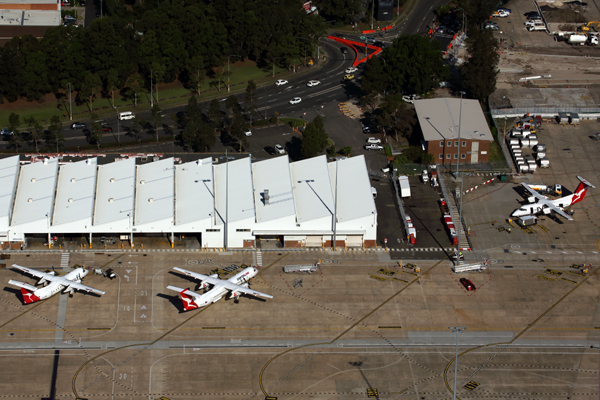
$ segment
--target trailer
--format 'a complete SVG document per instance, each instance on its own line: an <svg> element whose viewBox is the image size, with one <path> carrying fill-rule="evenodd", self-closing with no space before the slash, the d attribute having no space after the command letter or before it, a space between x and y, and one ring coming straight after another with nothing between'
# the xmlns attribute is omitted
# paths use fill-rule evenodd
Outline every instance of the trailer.
<svg viewBox="0 0 600 400"><path fill-rule="evenodd" d="M432 169L430 173L431 186L434 188L438 187L439 186L438 179L437 169Z"/></svg>
<svg viewBox="0 0 600 400"><path fill-rule="evenodd" d="M403 176L403 175L398 177L398 181L400 189L401 196L402 198L411 197L411 192L409 183L408 176Z"/></svg>
<svg viewBox="0 0 600 400"><path fill-rule="evenodd" d="M321 260L319 260L319 261L313 264L299 265L287 265L283 267L283 272L288 273L309 273L315 272L321 269Z"/></svg>
<svg viewBox="0 0 600 400"><path fill-rule="evenodd" d="M460 264L460 263L457 265L452 267L452 271L457 274L459 273L470 272L481 272L488 268L490 264L490 260L485 260L482 262L480 262L468 264Z"/></svg>
<svg viewBox="0 0 600 400"><path fill-rule="evenodd" d="M429 177L428 172L427 170L423 170L422 173L422 180L424 184L427 184L429 181Z"/></svg>
<svg viewBox="0 0 600 400"><path fill-rule="evenodd" d="M443 219L451 241L452 245L457 245L458 243L458 237L456 229L451 217L449 214L444 214Z"/></svg>
<svg viewBox="0 0 600 400"><path fill-rule="evenodd" d="M519 226L526 227L534 225L538 224L537 223L537 217L533 216L529 216L518 217L520 218L517 220Z"/></svg>
<svg viewBox="0 0 600 400"><path fill-rule="evenodd" d="M539 167L542 168L549 168L550 164L548 159L546 158L541 158L539 161Z"/></svg>

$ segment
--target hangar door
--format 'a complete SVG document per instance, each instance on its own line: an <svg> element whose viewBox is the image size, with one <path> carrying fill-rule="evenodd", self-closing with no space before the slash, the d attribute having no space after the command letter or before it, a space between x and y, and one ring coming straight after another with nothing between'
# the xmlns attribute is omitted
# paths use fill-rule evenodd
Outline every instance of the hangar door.
<svg viewBox="0 0 600 400"><path fill-rule="evenodd" d="M306 247L322 247L323 243L323 237L321 236L306 236Z"/></svg>
<svg viewBox="0 0 600 400"><path fill-rule="evenodd" d="M471 155L471 163L474 164L478 163L479 143L480 142L474 141L472 142Z"/></svg>
<svg viewBox="0 0 600 400"><path fill-rule="evenodd" d="M362 235L347 235L346 238L346 246L349 247L362 247L363 243L363 239Z"/></svg>

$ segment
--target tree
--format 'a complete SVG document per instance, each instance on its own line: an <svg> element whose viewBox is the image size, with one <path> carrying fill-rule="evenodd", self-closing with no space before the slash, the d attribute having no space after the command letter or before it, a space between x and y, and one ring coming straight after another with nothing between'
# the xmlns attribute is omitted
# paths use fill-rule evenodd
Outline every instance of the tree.
<svg viewBox="0 0 600 400"><path fill-rule="evenodd" d="M367 104L373 106L376 102L378 95L384 93L388 84L387 74L384 68L384 63L377 57L372 57L367 62L361 83L361 90L363 93L363 101Z"/></svg>
<svg viewBox="0 0 600 400"><path fill-rule="evenodd" d="M85 77L79 91L78 96L84 97L88 99L89 103L90 112L93 112L93 99L96 93L102 88L102 84L101 80L97 74L93 73L88 73Z"/></svg>
<svg viewBox="0 0 600 400"><path fill-rule="evenodd" d="M127 97L131 97L134 102L134 106L137 107L138 103L138 93L142 92L143 88L143 80L139 73L135 73L129 77L125 85L125 90Z"/></svg>
<svg viewBox="0 0 600 400"><path fill-rule="evenodd" d="M238 101L236 96L232 94L233 95L228 96L225 102L225 105L226 109L230 110L230 112L235 112L240 110L240 105Z"/></svg>
<svg viewBox="0 0 600 400"><path fill-rule="evenodd" d="M496 89L496 83L498 72L497 66L500 57L498 53L498 43L493 35L491 30L475 28L471 31L470 36L467 41L469 57L461 69L464 87L470 97L475 98L481 101L485 101Z"/></svg>
<svg viewBox="0 0 600 400"><path fill-rule="evenodd" d="M248 83L245 93L244 97L245 111L250 113L251 114L253 109L254 109L256 97L256 85L252 79Z"/></svg>
<svg viewBox="0 0 600 400"><path fill-rule="evenodd" d="M400 94L392 94L384 97L379 106L374 113L377 124L392 130L392 133L396 136L396 140L398 140L398 133L403 132L404 137L407 137L416 123L416 115L413 109L407 107Z"/></svg>
<svg viewBox="0 0 600 400"><path fill-rule="evenodd" d="M203 57L199 55L191 58L189 62L186 70L188 79L187 83L188 87L192 89L196 94L200 95L200 87L202 83L206 77L204 69L204 62Z"/></svg>
<svg viewBox="0 0 600 400"><path fill-rule="evenodd" d="M141 143L142 135L141 136L142 130L142 124L140 120L139 119L135 119L131 127L131 132L134 137L137 141Z"/></svg>
<svg viewBox="0 0 600 400"><path fill-rule="evenodd" d="M202 151L204 152L209 151L216 141L214 130L210 125L202 121L190 120L181 134L181 138L184 144L191 148L196 152Z"/></svg>
<svg viewBox="0 0 600 400"><path fill-rule="evenodd" d="M10 136L9 142L11 146L15 146L15 152L18 152L18 145L22 140L22 136L18 128L21 124L19 115L13 112L9 116L9 128L12 133Z"/></svg>
<svg viewBox="0 0 600 400"><path fill-rule="evenodd" d="M107 74L106 77L106 89L111 92L112 100L112 106L115 107L114 94L114 92L117 88L119 77L118 71L115 69L110 69Z"/></svg>
<svg viewBox="0 0 600 400"><path fill-rule="evenodd" d="M314 120L308 123L303 133L301 153L305 158L313 157L324 150L327 145L328 136L324 128L324 122L322 116L317 116Z"/></svg>
<svg viewBox="0 0 600 400"><path fill-rule="evenodd" d="M208 116L211 125L215 129L219 128L223 125L222 118L222 112L220 108L220 105L217 99L213 99L209 105Z"/></svg>
<svg viewBox="0 0 600 400"><path fill-rule="evenodd" d="M43 128L39 122L37 121L35 117L31 116L24 120L29 128L26 139L34 143L36 151L36 153L39 153L39 148L38 143L41 139L41 136L43 132Z"/></svg>
<svg viewBox="0 0 600 400"><path fill-rule="evenodd" d="M352 147L350 146L343 146L339 151L340 154L344 156L349 157L351 153L352 149Z"/></svg>
<svg viewBox="0 0 600 400"><path fill-rule="evenodd" d="M418 94L425 93L435 87L439 86L439 82L447 79L449 75L448 68L444 65L443 54L440 50L439 43L418 35L404 35L394 40L393 45L385 48L381 57L385 62L382 69L380 60L372 60L367 63L367 70L360 87L367 94L383 94L386 90L392 93L414 93Z"/></svg>
<svg viewBox="0 0 600 400"><path fill-rule="evenodd" d="M99 120L99 117L94 113L91 118L93 122L92 122L88 136L88 140L90 144L96 144L98 149L100 148L100 143L102 139L103 133L102 124Z"/></svg>
<svg viewBox="0 0 600 400"><path fill-rule="evenodd" d="M64 134L62 131L62 124L59 115L54 115L51 119L51 123L49 127L45 132L45 138L46 144L52 147L52 148L56 147L56 152L59 153L59 146L64 145Z"/></svg>
<svg viewBox="0 0 600 400"><path fill-rule="evenodd" d="M156 101L159 102L158 95L158 83L163 83L166 72L166 69L164 65L156 61L152 62L152 71L151 69L152 78L151 80L154 86L154 94L156 97Z"/></svg>
<svg viewBox="0 0 600 400"><path fill-rule="evenodd" d="M234 115L231 127L231 136L241 141L245 141L245 136L244 132L247 130L248 126L243 116L240 112L235 112Z"/></svg>

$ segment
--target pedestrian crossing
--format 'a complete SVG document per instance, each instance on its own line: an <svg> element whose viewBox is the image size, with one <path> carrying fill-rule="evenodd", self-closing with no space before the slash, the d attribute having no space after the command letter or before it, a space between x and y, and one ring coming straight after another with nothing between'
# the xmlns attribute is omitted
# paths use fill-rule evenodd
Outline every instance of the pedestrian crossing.
<svg viewBox="0 0 600 400"><path fill-rule="evenodd" d="M257 266L261 267L262 265L262 253L259 249L256 253L256 262Z"/></svg>
<svg viewBox="0 0 600 400"><path fill-rule="evenodd" d="M60 266L62 269L67 268L69 267L70 253L64 252L61 255L61 261Z"/></svg>

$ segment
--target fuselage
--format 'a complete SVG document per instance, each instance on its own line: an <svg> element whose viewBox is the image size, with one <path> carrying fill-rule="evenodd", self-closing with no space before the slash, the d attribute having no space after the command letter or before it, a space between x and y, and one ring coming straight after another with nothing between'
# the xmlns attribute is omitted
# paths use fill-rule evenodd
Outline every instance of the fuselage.
<svg viewBox="0 0 600 400"><path fill-rule="evenodd" d="M518 217L537 214L545 212L545 208L547 210L551 210L544 204L548 203L562 210L563 208L576 203L582 200L585 195L586 188L581 185L576 192L570 195L554 200L547 201L542 202L538 201L534 203L524 205L516 210L511 214L514 217Z"/></svg>
<svg viewBox="0 0 600 400"><path fill-rule="evenodd" d="M202 296L192 301L200 307L208 306L206 305L216 302L222 298L228 293L228 289L223 286L215 286L210 290ZM255 267L248 267L239 273L225 281L237 285L242 285L246 283L259 272Z"/></svg>
<svg viewBox="0 0 600 400"><path fill-rule="evenodd" d="M86 276L89 271L82 268L77 268L66 275L62 277L53 278L52 282L48 285L35 291L35 295L41 300L48 298L59 292L70 285L70 282L75 282L80 283L82 279Z"/></svg>

